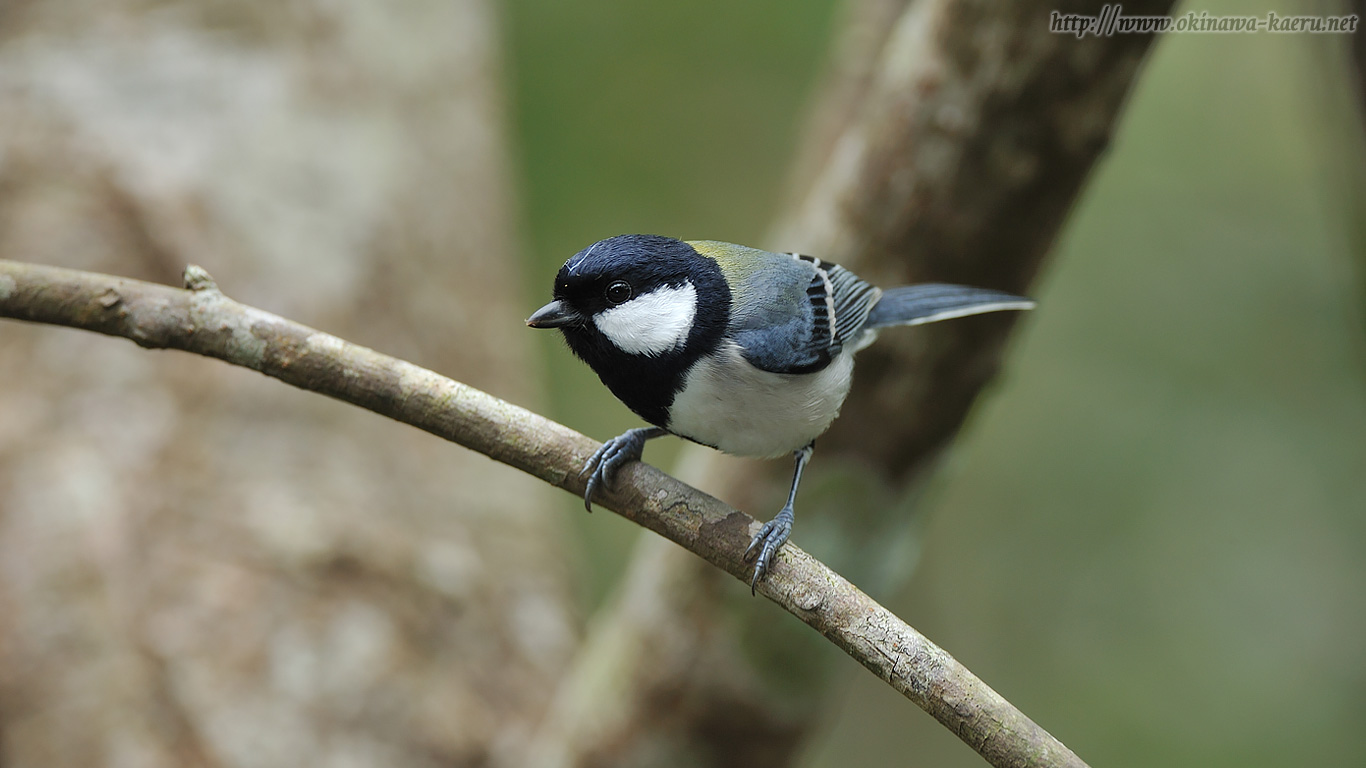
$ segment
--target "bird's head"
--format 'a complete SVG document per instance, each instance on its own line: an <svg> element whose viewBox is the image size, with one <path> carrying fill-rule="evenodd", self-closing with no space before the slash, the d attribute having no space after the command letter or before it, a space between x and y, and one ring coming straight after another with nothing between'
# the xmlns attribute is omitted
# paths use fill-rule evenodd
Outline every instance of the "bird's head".
<svg viewBox="0 0 1366 768"><path fill-rule="evenodd" d="M729 291L717 263L699 254L691 245L675 239L650 235L622 235L597 242L569 259L557 273L552 301L538 310L525 322L533 328L560 328L574 351L595 367L602 356L671 357L685 353L689 346L724 329L729 303Z"/></svg>
<svg viewBox="0 0 1366 768"><path fill-rule="evenodd" d="M668 408L683 384L686 373L700 357L720 347L730 313L731 293L717 263L681 240L651 235L622 235L597 242L569 259L557 274L552 300L525 321L532 328L559 328L573 353L587 363L617 397L648 421L661 425L668 423Z"/></svg>

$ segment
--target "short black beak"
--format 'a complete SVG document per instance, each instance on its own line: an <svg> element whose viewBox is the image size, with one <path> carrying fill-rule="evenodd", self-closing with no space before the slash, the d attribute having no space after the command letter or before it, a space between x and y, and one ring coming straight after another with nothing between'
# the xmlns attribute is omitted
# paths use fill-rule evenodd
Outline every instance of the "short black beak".
<svg viewBox="0 0 1366 768"><path fill-rule="evenodd" d="M540 329L561 327L579 322L581 318L579 314L558 300L554 300L540 308L526 320L526 324L531 327Z"/></svg>

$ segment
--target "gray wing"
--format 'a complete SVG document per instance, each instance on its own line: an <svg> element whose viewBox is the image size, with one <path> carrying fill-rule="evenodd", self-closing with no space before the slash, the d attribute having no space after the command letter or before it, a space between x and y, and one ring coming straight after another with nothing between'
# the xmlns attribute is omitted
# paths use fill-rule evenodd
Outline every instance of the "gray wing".
<svg viewBox="0 0 1366 768"><path fill-rule="evenodd" d="M822 370L865 325L869 313L881 291L840 266L799 254L773 254L775 262L746 280L741 288L745 310L734 313L731 330L747 361L763 370L776 373L809 373Z"/></svg>

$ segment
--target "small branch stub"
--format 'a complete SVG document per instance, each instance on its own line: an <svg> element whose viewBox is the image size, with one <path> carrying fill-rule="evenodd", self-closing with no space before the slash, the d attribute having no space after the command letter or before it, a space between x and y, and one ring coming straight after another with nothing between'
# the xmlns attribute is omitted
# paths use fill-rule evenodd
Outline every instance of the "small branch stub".
<svg viewBox="0 0 1366 768"><path fill-rule="evenodd" d="M191 264L186 266L183 275L183 284L186 289L197 292L204 291L218 291L218 287L215 281L205 269L197 265Z"/></svg>

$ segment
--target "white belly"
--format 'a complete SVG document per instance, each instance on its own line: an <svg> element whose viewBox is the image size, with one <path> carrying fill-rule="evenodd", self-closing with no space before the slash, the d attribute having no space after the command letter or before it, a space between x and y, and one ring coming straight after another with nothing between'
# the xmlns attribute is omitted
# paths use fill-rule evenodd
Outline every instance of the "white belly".
<svg viewBox="0 0 1366 768"><path fill-rule="evenodd" d="M714 358L701 360L688 372L684 388L676 397L670 412L670 431L736 455L763 457L779 456L802 448L826 430L837 415L850 387L854 353L847 349L821 371L808 374L775 374L757 369L744 360L737 346L731 344Z"/></svg>

